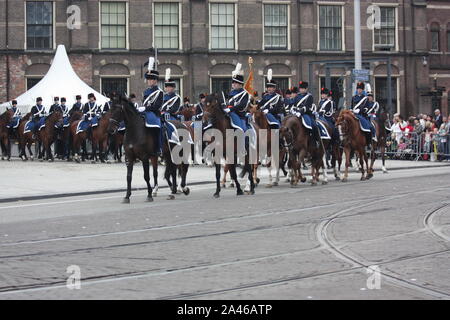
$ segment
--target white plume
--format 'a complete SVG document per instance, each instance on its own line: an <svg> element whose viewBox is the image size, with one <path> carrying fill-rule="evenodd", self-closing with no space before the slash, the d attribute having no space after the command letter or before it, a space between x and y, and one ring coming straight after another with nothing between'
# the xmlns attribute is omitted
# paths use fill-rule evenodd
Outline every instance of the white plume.
<svg viewBox="0 0 450 320"><path fill-rule="evenodd" d="M149 71L154 70L154 68L155 58L153 57L149 57L148 69Z"/></svg>
<svg viewBox="0 0 450 320"><path fill-rule="evenodd" d="M370 83L367 83L366 86L366 91L367 93L371 93L372 91L372 89Z"/></svg>
<svg viewBox="0 0 450 320"><path fill-rule="evenodd" d="M232 73L232 75L235 76L241 74L242 70L241 72L242 65L241 63L237 63L235 70Z"/></svg>
<svg viewBox="0 0 450 320"><path fill-rule="evenodd" d="M273 75L272 69L269 69L267 75L268 82L271 82L272 78L272 73Z"/></svg>
<svg viewBox="0 0 450 320"><path fill-rule="evenodd" d="M167 68L166 71L165 75L165 79L167 82L170 78L171 73L171 69L169 68Z"/></svg>

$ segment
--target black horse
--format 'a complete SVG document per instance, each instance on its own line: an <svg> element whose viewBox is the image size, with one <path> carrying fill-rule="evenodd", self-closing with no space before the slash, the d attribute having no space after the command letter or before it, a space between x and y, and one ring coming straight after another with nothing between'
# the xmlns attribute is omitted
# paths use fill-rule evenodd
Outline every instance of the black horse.
<svg viewBox="0 0 450 320"><path fill-rule="evenodd" d="M124 121L127 129L124 138L124 146L126 158L127 174L127 191L122 203L130 203L132 174L134 163L138 159L142 162L144 173L144 179L147 184L148 193L147 198L148 203L153 201L152 188L150 184L149 163L149 159L152 159L153 172L155 183L155 188L157 188L157 144L158 136L153 129L146 128L144 121L132 103L127 99L122 97L118 97L112 100L112 105L110 110L111 114L108 127L108 132L112 134L116 133L121 121Z"/></svg>

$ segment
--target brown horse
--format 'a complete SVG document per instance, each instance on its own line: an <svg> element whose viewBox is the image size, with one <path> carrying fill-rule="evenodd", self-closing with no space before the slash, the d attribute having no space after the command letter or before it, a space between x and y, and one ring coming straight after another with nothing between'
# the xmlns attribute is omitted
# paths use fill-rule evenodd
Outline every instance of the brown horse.
<svg viewBox="0 0 450 320"><path fill-rule="evenodd" d="M385 163L385 157L386 145L387 139L389 132L386 128L386 122L388 119L388 115L386 112L382 112L379 117L376 118L376 121L372 121L376 127L377 133L377 142L373 141L373 146L371 154L371 167L372 169L374 164L375 158L375 152L377 149L380 151L382 162L382 169L383 173L388 173Z"/></svg>
<svg viewBox="0 0 450 320"><path fill-rule="evenodd" d="M36 141L33 137L33 132L30 132L24 133L26 124L31 118L31 113L32 112L28 113L20 120L18 128L18 132L19 146L20 153L19 157L24 161L27 161L28 159L26 152L26 148L27 148L30 155L31 160L35 160L31 149L32 144L36 142Z"/></svg>
<svg viewBox="0 0 450 320"><path fill-rule="evenodd" d="M311 160L311 184L316 186L319 179L320 169L324 167L323 161L324 149L323 144L318 148L316 147L308 130L304 126L300 118L293 115L289 115L283 120L282 127L280 130L280 137L289 152L289 158L288 165L291 170L290 173L290 182L293 187L297 185L299 181L306 182L306 180L301 171L301 165L307 156L309 156ZM326 178L322 182L327 183Z"/></svg>
<svg viewBox="0 0 450 320"><path fill-rule="evenodd" d="M216 137L212 137L211 142L214 141L218 145L222 146L221 154L215 154L215 162L214 160L216 177L216 191L214 194L214 198L219 198L221 189L220 179L221 173L221 164L218 158L228 160L229 169L231 177L235 183L238 197L239 196L244 194L239 183L236 171L236 165L238 156L237 153L237 143L234 143L233 159L227 159L226 142L227 130L234 130L228 117L227 118L224 111L223 111L218 97L214 95L209 95L206 99L206 103L204 115L204 121L210 123L212 128L221 133L221 139L215 141ZM254 194L255 187L248 155L245 157L244 172L248 174L248 181L250 186L248 194ZM213 152L218 152L217 147Z"/></svg>
<svg viewBox="0 0 450 320"><path fill-rule="evenodd" d="M9 137L9 130L7 126L11 121L13 117L14 113L12 110L7 110L2 114L0 116L0 144L2 151L2 155L1 159L4 160L4 156L6 156L6 160L10 161L11 155L11 143Z"/></svg>
<svg viewBox="0 0 450 320"><path fill-rule="evenodd" d="M350 163L352 151L355 151L360 163L362 176L361 177L361 182L374 176L373 175L373 167L369 167L368 161L368 157L365 151L365 148L368 143L366 135L361 130L358 118L349 110L342 110L339 116L336 124L339 130L341 142L344 148L344 152L346 157L346 165L343 182L348 182L348 170ZM364 171L364 163L366 169ZM372 146L372 153L374 148ZM372 142L369 143L371 146Z"/></svg>
<svg viewBox="0 0 450 320"><path fill-rule="evenodd" d="M177 113L183 117L183 121L191 121L193 116L195 116L195 107L196 106L192 105L187 108L182 108L182 110Z"/></svg>
<svg viewBox="0 0 450 320"><path fill-rule="evenodd" d="M38 131L38 140L43 147L39 147L39 158L42 162L45 154L45 158L50 162L54 162L53 152L52 154L51 146L55 140L55 126L62 126L63 120L63 114L59 111L55 111L45 119L45 127Z"/></svg>
<svg viewBox="0 0 450 320"><path fill-rule="evenodd" d="M108 153L108 149L109 135L108 130L109 120L111 117L111 113L106 111L101 117L98 122L98 126L92 128L92 139L91 137L92 145L92 154L91 159L94 164L97 160L97 150L98 148L99 157L101 162L104 163L106 162L109 163L109 161L107 157Z"/></svg>
<svg viewBox="0 0 450 320"><path fill-rule="evenodd" d="M109 124L107 129L110 134L115 134L119 127L121 121L124 121L127 129L124 138L127 172L127 191L122 203L130 203L132 175L134 164L137 159L141 160L144 171L144 179L147 185L148 192L147 197L148 202L153 202L152 189L150 184L149 163L149 159L152 159L153 171L155 182L155 187L157 190L157 163L156 159L158 138L153 129L146 128L144 120L138 112L131 101L122 97L115 97L112 101L112 105L110 110L111 114L109 120Z"/></svg>
<svg viewBox="0 0 450 320"><path fill-rule="evenodd" d="M83 115L81 112L77 112L72 115L73 119L71 119L69 128L71 140L71 146L73 157L76 162L80 163L80 161L84 161L87 156L86 143L88 139L88 131L84 131L77 133L77 129L80 122L83 121ZM79 154L80 150L81 152L81 158ZM83 148L82 152L80 149Z"/></svg>

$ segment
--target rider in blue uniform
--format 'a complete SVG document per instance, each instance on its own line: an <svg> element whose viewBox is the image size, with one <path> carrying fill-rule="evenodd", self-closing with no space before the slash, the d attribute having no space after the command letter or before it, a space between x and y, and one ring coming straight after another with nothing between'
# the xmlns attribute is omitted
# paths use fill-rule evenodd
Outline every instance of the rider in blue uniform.
<svg viewBox="0 0 450 320"><path fill-rule="evenodd" d="M205 94L201 93L199 96L200 101L195 106L195 113L194 120L197 121L202 121L204 111L206 96Z"/></svg>
<svg viewBox="0 0 450 320"><path fill-rule="evenodd" d="M285 100L284 98L284 103L285 115L287 115L291 114L291 110L294 104L299 101L298 98L298 88L296 87L291 87L293 88L289 89L290 95Z"/></svg>
<svg viewBox="0 0 450 320"><path fill-rule="evenodd" d="M10 110L14 113L12 118L10 122L7 126L8 129L11 130L12 134L18 127L20 122L21 116L21 112L19 108L17 106L17 101L15 100L13 100L10 107L9 105L6 110Z"/></svg>
<svg viewBox="0 0 450 320"><path fill-rule="evenodd" d="M143 92L143 99L142 106L138 108L139 112L143 113L145 120L145 124L147 128L154 128L155 133L158 137L154 140L158 145L156 149L159 154L161 154L162 143L161 126L161 122L160 118L164 92L158 87L159 73L155 67L155 59L152 57L149 58L148 70L145 75L145 78L147 81L148 88Z"/></svg>
<svg viewBox="0 0 450 320"><path fill-rule="evenodd" d="M39 97L36 100L36 105L31 108L31 114L33 126L33 132L35 136L39 131L41 124L42 126L45 122L45 108L42 104L42 99L43 98Z"/></svg>
<svg viewBox="0 0 450 320"><path fill-rule="evenodd" d="M244 82L244 78L240 63L238 63L235 69L232 74L232 90L229 95L229 99L224 106L224 111L231 117L232 123L233 128L246 132L248 128L246 114L247 108L250 102L250 94L243 88Z"/></svg>
<svg viewBox="0 0 450 320"><path fill-rule="evenodd" d="M82 102L81 101L82 98L81 95L77 95L76 97L76 101L73 105L69 112L70 117L71 116L76 112L82 112L83 106Z"/></svg>
<svg viewBox="0 0 450 320"><path fill-rule="evenodd" d="M166 76L164 86L165 93L163 99L162 111L164 116L164 120L179 120L179 116L178 112L180 111L181 107L181 97L175 92L176 84L174 80L170 78L170 69L166 69Z"/></svg>
<svg viewBox="0 0 450 320"><path fill-rule="evenodd" d="M318 111L320 119L324 121L334 130L335 126L335 121L333 117L334 114L336 110L335 109L335 105L331 97L332 93L329 89L325 88L321 88L321 99L319 103L319 111Z"/></svg>
<svg viewBox="0 0 450 320"><path fill-rule="evenodd" d="M275 129L279 129L281 125L281 115L284 111L283 104L284 104L283 99L280 94L276 93L276 82L272 78L272 71L273 70L269 69L266 83L267 93L263 95L262 99L259 103L260 108L266 115L268 121L271 127Z"/></svg>
<svg viewBox="0 0 450 320"><path fill-rule="evenodd" d="M92 127L94 127L98 125L98 117L101 111L98 105L97 106L95 95L91 92L88 96L89 101L84 105L83 110L83 114L85 115L84 120L89 122Z"/></svg>
<svg viewBox="0 0 450 320"><path fill-rule="evenodd" d="M313 97L308 91L308 82L300 81L299 85L299 89L300 93L293 102L291 112L297 116L302 118L303 125L309 130L312 137L318 148L321 143L321 139L318 126L315 119L315 106L313 103Z"/></svg>
<svg viewBox="0 0 450 320"><path fill-rule="evenodd" d="M376 136L376 132L370 120L368 112L369 112L368 100L367 96L365 96L363 92L365 88L365 84L362 82L357 83L357 93L352 99L352 110L361 123L363 128L368 132L370 130L373 140L377 141Z"/></svg>

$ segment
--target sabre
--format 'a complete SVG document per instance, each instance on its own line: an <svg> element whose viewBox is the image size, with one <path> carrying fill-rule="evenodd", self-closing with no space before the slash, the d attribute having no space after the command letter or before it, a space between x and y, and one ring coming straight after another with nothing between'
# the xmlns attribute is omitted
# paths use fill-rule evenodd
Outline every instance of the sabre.
<svg viewBox="0 0 450 320"><path fill-rule="evenodd" d="M223 91L222 90L223 104L225 107L226 105L226 101L225 96Z"/></svg>

